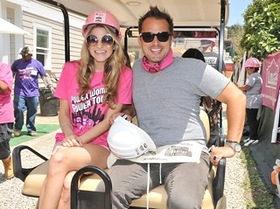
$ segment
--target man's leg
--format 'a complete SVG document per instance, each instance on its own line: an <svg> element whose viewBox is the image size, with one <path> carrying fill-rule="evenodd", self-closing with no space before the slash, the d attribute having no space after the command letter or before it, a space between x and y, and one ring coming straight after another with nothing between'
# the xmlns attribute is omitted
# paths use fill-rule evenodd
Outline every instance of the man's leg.
<svg viewBox="0 0 280 209"><path fill-rule="evenodd" d="M31 97L27 98L27 112L26 125L28 133L31 134L32 132L36 132L35 121L36 116L37 114L37 110L39 102L39 98L37 96L35 97Z"/></svg>
<svg viewBox="0 0 280 209"><path fill-rule="evenodd" d="M24 117L24 112L26 109L25 101L24 97L21 97L17 95L14 95L14 112L15 122L14 129L17 131L21 131L23 125ZM16 134L15 135L16 137Z"/></svg>
<svg viewBox="0 0 280 209"><path fill-rule="evenodd" d="M164 176L166 172L165 184L165 188L167 192L168 196L167 204L168 208L177 209L197 209L201 208L201 206L205 191L207 187L208 183L209 161L209 155L205 153L202 153L200 163L182 163L175 167L172 167L173 164L164 164L162 169Z"/></svg>
<svg viewBox="0 0 280 209"><path fill-rule="evenodd" d="M109 169L108 173L111 179L113 191L112 194L113 205L113 209L123 209L128 208L134 198L135 199L140 198L147 190L147 181L148 177L147 168L148 164L139 164L126 160L117 160L117 162ZM151 172L150 173L151 178L150 179L150 189L155 187L159 185L159 166L152 164L150 168ZM100 184L98 187L98 191L104 191L104 184Z"/></svg>

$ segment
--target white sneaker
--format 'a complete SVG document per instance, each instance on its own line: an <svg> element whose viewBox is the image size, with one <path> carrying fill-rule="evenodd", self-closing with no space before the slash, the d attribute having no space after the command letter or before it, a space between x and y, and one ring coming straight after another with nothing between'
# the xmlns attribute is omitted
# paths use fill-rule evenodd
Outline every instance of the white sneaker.
<svg viewBox="0 0 280 209"><path fill-rule="evenodd" d="M244 145L246 147L250 145L253 145L259 143L259 140L251 140L247 141Z"/></svg>
<svg viewBox="0 0 280 209"><path fill-rule="evenodd" d="M248 138L244 140L243 139L244 143L245 143L251 140L249 139L251 138Z"/></svg>

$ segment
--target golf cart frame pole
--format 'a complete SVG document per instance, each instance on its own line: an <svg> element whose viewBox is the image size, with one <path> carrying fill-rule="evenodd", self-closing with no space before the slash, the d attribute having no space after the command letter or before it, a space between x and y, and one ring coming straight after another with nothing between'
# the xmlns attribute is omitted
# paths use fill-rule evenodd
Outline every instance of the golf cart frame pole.
<svg viewBox="0 0 280 209"><path fill-rule="evenodd" d="M65 41L64 39L65 47L65 62L70 61L70 41L69 20L69 16L66 7L62 4L58 2L56 2L52 0L38 0L38 1L46 3L59 8L62 11L64 19L64 33Z"/></svg>
<svg viewBox="0 0 280 209"><path fill-rule="evenodd" d="M221 6L220 15L220 25L219 42L219 51L218 68L219 72L222 73L223 64L224 52L224 47L225 23L225 16L226 0L221 0L220 2ZM220 116L219 120L220 124L220 132L222 138L224 134L223 131L222 116L223 118L222 111L221 109L220 112Z"/></svg>

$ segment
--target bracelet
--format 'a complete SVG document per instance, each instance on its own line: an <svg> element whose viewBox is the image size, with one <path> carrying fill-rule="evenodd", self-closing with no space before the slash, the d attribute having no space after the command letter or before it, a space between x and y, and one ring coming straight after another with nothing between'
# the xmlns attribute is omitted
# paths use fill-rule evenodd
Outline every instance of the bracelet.
<svg viewBox="0 0 280 209"><path fill-rule="evenodd" d="M64 122L61 126L61 130L64 126L69 125L72 127L73 130L73 127L71 123L67 122L65 124Z"/></svg>

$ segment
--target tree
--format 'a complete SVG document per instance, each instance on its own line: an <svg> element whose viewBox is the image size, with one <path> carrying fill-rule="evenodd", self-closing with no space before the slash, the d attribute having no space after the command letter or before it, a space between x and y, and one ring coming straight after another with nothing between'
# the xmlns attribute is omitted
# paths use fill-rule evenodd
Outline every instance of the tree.
<svg viewBox="0 0 280 209"><path fill-rule="evenodd" d="M280 49L280 0L254 0L252 4L248 6L247 10L243 13L245 23L243 29L244 27L244 34L241 41L241 46L245 48L248 51L250 56L254 56L261 60L265 58L267 55L272 53Z"/></svg>
<svg viewBox="0 0 280 209"><path fill-rule="evenodd" d="M227 28L228 30L228 35L229 39L231 42L234 48L235 53L234 54L234 60L239 60L243 55L245 51L245 49L240 46L241 39L244 33L243 26L239 24L235 24Z"/></svg>

